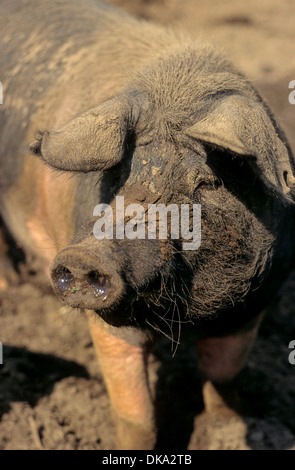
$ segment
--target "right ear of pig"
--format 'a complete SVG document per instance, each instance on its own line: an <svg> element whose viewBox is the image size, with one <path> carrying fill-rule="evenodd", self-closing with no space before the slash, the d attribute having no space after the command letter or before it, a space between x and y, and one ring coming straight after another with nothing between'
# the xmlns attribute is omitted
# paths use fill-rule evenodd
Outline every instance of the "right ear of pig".
<svg viewBox="0 0 295 470"><path fill-rule="evenodd" d="M39 156L52 167L62 170L69 171L77 171L86 172L98 170L103 170L111 167L118 163L123 158L126 137L129 124L129 118L131 111L126 101L113 98L81 115L59 129L50 132L46 131L38 131L36 134L36 140L29 145L29 149L34 153Z"/></svg>
<svg viewBox="0 0 295 470"><path fill-rule="evenodd" d="M204 118L185 131L187 135L200 140L229 150L246 159L253 170L264 182L267 187L277 193L286 202L294 202L293 197L295 186L295 180L288 152L282 141L278 136L270 118L260 103L241 95L231 95L219 100L214 109Z"/></svg>

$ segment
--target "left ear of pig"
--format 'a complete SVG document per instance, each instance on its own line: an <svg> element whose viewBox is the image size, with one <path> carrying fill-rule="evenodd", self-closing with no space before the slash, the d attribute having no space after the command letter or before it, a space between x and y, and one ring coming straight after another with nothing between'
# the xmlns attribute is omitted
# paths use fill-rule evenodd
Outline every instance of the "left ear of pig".
<svg viewBox="0 0 295 470"><path fill-rule="evenodd" d="M186 134L191 137L228 150L246 159L253 170L264 182L267 187L277 193L286 202L294 202L295 180L290 160L291 156L288 152L284 144L277 134L273 123L261 104L241 95L231 95L219 100L213 109L205 118L186 130Z"/></svg>
<svg viewBox="0 0 295 470"><path fill-rule="evenodd" d="M113 98L81 115L59 129L50 132L46 131L38 131L35 136L36 140L29 145L31 152L39 156L52 167L62 170L69 171L77 171L86 172L98 170L103 170L115 165L122 159L124 152L126 136L128 131L129 121L129 117L131 113L130 107L126 101Z"/></svg>

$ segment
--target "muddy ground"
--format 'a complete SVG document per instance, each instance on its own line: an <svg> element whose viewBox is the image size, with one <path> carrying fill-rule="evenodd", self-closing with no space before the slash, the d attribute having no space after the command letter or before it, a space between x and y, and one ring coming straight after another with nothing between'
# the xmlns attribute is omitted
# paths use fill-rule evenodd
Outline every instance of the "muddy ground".
<svg viewBox="0 0 295 470"><path fill-rule="evenodd" d="M18 263L18 273L10 273L8 287L2 284L0 294L0 339L4 345L4 363L0 368L0 449L113 449L113 429L108 400L83 313L70 311L55 299L46 280L22 259L22 254L12 246L10 253ZM160 445L174 449L295 449L295 365L288 364L289 342L295 338L295 270L290 276L273 305L268 308L256 343L237 384L243 412L220 416L204 411L194 352L191 345L183 343L172 360L169 342L164 339L154 349L150 365L151 380L157 379L156 394L159 411ZM265 0L261 1L219 0L113 0L136 15L188 32L195 37L215 43L250 77L275 111L295 151L295 106L288 102L288 83L295 78L295 3L291 0Z"/></svg>

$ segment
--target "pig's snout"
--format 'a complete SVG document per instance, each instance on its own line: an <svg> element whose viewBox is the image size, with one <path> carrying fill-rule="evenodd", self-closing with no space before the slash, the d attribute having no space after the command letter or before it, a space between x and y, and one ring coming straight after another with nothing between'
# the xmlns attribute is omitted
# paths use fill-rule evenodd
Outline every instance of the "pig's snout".
<svg viewBox="0 0 295 470"><path fill-rule="evenodd" d="M50 268L50 274L54 290L60 298L73 307L98 310L110 307L119 300L123 291L123 282L115 267L109 260L106 262L90 250L86 248L82 248L78 246L71 246L61 251L52 262Z"/></svg>
<svg viewBox="0 0 295 470"><path fill-rule="evenodd" d="M56 268L52 274L52 277L55 282L56 287L61 294L66 293L70 288L75 292L79 292L80 288L79 284L82 283L86 284L86 287L93 287L96 296L101 295L104 301L107 297L107 296L110 285L108 277L105 275L101 275L99 271L95 270L92 270L88 272L82 272L78 274L72 272L66 267L61 265Z"/></svg>

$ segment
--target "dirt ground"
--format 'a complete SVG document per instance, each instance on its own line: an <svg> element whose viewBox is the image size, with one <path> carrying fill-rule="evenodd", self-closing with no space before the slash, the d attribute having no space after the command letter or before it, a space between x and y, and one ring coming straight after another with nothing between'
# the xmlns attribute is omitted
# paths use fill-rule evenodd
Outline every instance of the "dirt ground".
<svg viewBox="0 0 295 470"><path fill-rule="evenodd" d="M4 346L4 363L0 368L0 449L114 449L113 428L108 399L83 314L62 306L52 293L46 279L22 260L22 254L12 246L10 252L18 263L19 273L11 273L8 287L0 291L0 339ZM244 415L236 413L222 416L204 411L194 352L191 344L183 344L172 360L169 343L163 338L154 350L150 365L151 380L157 379L156 393L159 412L159 445L171 449L209 449L213 450L256 449L295 449L295 365L288 364L289 342L295 338L295 270L290 276L273 305L268 308L256 343L238 380L237 386ZM295 3L291 0L246 0L211 0L113 0L117 4L141 17L185 31L197 38L217 44L256 85L276 113L295 152L295 106L288 102L288 83L295 78Z"/></svg>

